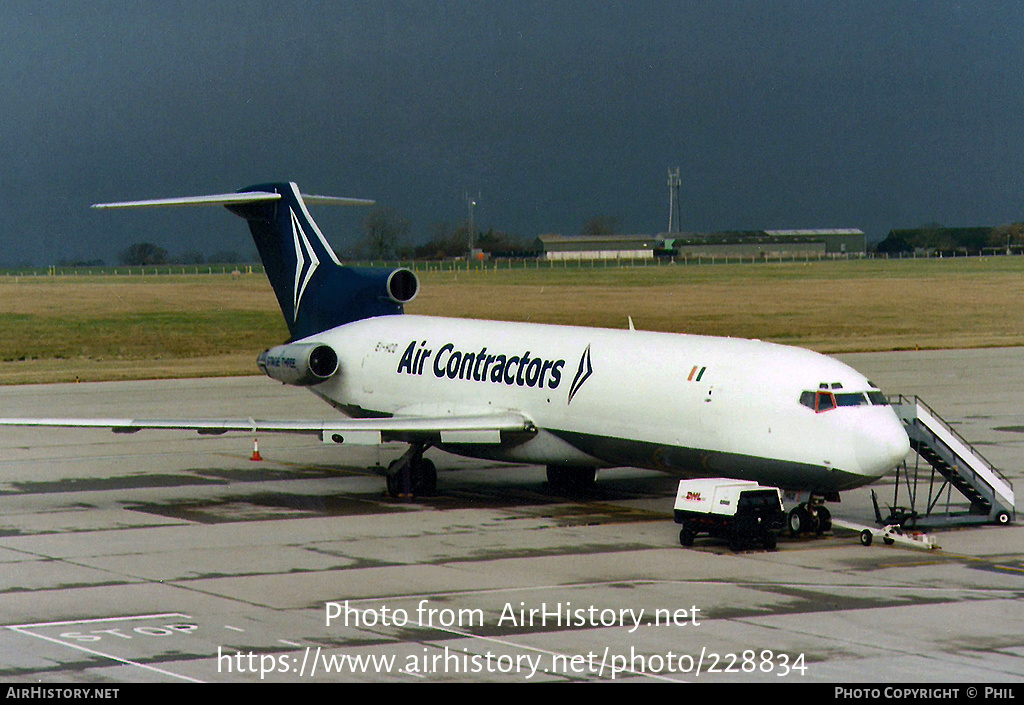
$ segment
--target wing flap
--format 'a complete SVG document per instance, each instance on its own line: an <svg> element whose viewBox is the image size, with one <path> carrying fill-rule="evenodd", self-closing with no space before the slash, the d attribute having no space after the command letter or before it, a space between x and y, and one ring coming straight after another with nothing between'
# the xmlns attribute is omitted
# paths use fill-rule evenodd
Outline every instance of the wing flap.
<svg viewBox="0 0 1024 705"><path fill-rule="evenodd" d="M501 444L500 431L492 429L479 429L477 430L449 430L440 432L440 439L442 443L449 444Z"/></svg>

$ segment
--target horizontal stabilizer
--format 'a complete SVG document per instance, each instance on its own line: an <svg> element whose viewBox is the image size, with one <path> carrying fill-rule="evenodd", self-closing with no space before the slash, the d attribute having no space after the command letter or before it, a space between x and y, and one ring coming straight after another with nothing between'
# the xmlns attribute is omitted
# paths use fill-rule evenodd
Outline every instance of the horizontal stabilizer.
<svg viewBox="0 0 1024 705"><path fill-rule="evenodd" d="M303 201L308 204L319 205L359 206L370 206L375 205L376 201L369 199L364 199L305 194L301 194Z"/></svg>
<svg viewBox="0 0 1024 705"><path fill-rule="evenodd" d="M280 200L282 194L270 192L245 192L241 193L219 194L212 195L183 197L93 204L92 208L100 209L111 208L134 208L180 206L221 205L243 204L256 202Z"/></svg>
<svg viewBox="0 0 1024 705"><path fill-rule="evenodd" d="M281 193L258 191L233 193L120 202L92 204L92 208L101 209L189 206L220 205L236 205L281 200ZM374 200L301 194L304 203L317 205L370 206L375 204Z"/></svg>

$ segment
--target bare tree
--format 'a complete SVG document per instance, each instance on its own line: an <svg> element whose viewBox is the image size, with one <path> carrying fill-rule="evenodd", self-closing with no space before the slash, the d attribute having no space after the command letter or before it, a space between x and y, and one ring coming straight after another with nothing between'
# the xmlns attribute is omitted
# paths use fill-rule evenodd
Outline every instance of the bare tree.
<svg viewBox="0 0 1024 705"><path fill-rule="evenodd" d="M375 207L364 221L365 227L365 238L364 243L368 256L376 258L387 258L394 257L410 228L409 222L397 214L393 209L381 207Z"/></svg>

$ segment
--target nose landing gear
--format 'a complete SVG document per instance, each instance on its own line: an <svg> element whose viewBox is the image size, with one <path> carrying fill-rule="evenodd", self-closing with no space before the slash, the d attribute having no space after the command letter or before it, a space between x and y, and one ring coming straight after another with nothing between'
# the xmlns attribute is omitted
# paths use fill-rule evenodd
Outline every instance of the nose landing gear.
<svg viewBox="0 0 1024 705"><path fill-rule="evenodd" d="M803 533L811 533L819 536L832 529L832 520L830 511L824 506L825 500L824 496L812 494L808 501L800 504L788 513L787 524L791 537L796 537Z"/></svg>

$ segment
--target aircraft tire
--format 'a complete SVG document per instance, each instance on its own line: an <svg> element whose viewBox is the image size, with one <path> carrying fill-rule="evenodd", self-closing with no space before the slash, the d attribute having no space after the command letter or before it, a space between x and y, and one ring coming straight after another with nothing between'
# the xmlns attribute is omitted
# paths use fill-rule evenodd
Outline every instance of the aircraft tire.
<svg viewBox="0 0 1024 705"><path fill-rule="evenodd" d="M816 536L820 536L824 530L824 523L820 508L815 514L808 514L809 525L808 529L812 531Z"/></svg>
<svg viewBox="0 0 1024 705"><path fill-rule="evenodd" d="M385 476L387 492L393 498L397 498L399 495L399 478L397 474L390 474L390 473Z"/></svg>
<svg viewBox="0 0 1024 705"><path fill-rule="evenodd" d="M403 487L403 471L400 467L402 460L396 459L390 463L386 475L386 485L388 494L393 498L407 498L412 491L412 487ZM414 480L410 477L409 485L412 485Z"/></svg>
<svg viewBox="0 0 1024 705"><path fill-rule="evenodd" d="M593 489L596 479L596 468L553 465L549 465L546 470L548 483L556 492L568 494L577 494L584 493Z"/></svg>
<svg viewBox="0 0 1024 705"><path fill-rule="evenodd" d="M437 475L435 463L424 457L413 469L412 483L414 495L428 497L436 495L437 491Z"/></svg>
<svg viewBox="0 0 1024 705"><path fill-rule="evenodd" d="M817 531L818 531L819 535L832 530L832 519L830 511L825 507L821 506L818 510L818 517L819 523Z"/></svg>

